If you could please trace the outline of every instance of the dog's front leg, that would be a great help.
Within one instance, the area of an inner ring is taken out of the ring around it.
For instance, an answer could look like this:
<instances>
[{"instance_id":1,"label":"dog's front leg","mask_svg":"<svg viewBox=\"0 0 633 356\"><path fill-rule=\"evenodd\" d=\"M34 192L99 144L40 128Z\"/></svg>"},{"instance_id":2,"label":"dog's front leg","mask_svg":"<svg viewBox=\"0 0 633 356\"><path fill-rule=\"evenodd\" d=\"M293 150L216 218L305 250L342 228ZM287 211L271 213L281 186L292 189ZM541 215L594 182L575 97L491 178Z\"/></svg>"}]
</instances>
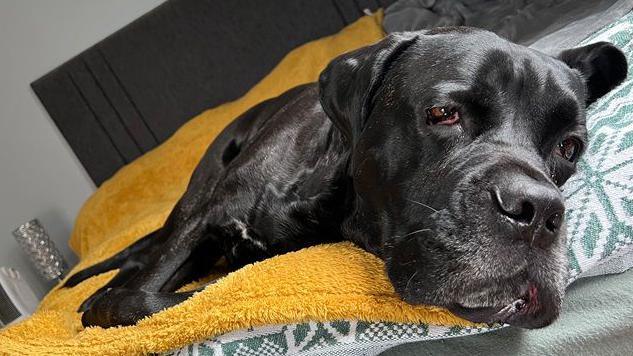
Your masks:
<instances>
[{"instance_id":1,"label":"dog's front leg","mask_svg":"<svg viewBox=\"0 0 633 356\"><path fill-rule=\"evenodd\" d=\"M213 239L212 235L208 234L206 221L203 214L196 214L176 225L170 238L165 241L161 248L153 251L148 263L129 280L123 286L112 288L98 296L91 304L82 317L82 323L86 326L98 326L107 327L119 325L131 325L140 319L177 304L188 298L193 293L186 293L160 292L167 283L176 285L178 281L173 280L179 269L185 264L192 253L203 241L209 249L209 239ZM217 256L217 251L209 251L210 255Z\"/></svg>"}]
</instances>

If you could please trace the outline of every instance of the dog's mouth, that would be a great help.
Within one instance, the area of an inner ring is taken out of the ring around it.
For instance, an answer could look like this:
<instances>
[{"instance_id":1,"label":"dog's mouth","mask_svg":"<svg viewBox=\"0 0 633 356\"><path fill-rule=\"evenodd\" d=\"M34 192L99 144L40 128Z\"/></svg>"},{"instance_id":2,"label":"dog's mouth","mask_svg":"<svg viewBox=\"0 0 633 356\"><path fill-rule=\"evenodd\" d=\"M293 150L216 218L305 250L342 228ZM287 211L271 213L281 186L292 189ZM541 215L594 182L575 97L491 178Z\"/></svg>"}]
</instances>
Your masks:
<instances>
[{"instance_id":1,"label":"dog's mouth","mask_svg":"<svg viewBox=\"0 0 633 356\"><path fill-rule=\"evenodd\" d=\"M535 283L530 282L524 294L510 303L502 306L472 307L466 307L458 303L455 304L449 308L451 312L467 320L478 323L496 324L497 323L514 325L517 324L522 324L522 320L539 312L541 305L539 301L539 291Z\"/></svg>"}]
</instances>

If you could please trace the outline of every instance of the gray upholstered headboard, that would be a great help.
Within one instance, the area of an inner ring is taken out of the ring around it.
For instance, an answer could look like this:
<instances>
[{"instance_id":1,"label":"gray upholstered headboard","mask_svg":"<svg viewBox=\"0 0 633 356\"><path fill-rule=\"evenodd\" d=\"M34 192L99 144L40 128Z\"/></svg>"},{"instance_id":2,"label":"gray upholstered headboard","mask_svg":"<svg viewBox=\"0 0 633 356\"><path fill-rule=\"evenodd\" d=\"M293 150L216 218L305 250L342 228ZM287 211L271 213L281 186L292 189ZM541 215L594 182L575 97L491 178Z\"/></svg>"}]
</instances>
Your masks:
<instances>
[{"instance_id":1,"label":"gray upholstered headboard","mask_svg":"<svg viewBox=\"0 0 633 356\"><path fill-rule=\"evenodd\" d=\"M363 9L375 10L388 5L395 0L169 0L140 18L32 83L33 89L87 171L98 186L121 167L161 143L185 122L207 108L238 98L273 68L285 54L302 43L334 33L364 14Z\"/></svg>"}]
</instances>

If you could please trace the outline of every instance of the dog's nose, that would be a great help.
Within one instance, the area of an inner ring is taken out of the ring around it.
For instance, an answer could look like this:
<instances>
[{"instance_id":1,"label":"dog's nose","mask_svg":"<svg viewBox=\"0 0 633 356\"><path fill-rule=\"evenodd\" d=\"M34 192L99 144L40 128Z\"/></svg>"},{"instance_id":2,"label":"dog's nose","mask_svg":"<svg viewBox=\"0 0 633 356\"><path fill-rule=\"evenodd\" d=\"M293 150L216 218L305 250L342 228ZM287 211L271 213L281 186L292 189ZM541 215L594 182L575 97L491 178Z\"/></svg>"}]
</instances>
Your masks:
<instances>
[{"instance_id":1,"label":"dog's nose","mask_svg":"<svg viewBox=\"0 0 633 356\"><path fill-rule=\"evenodd\" d=\"M553 186L545 182L538 181L529 177L514 176L504 179L492 188L492 199L499 213L507 218L512 224L518 228L518 236L523 239L531 245L546 248L553 243L562 225L564 217L564 206L560 192Z\"/></svg>"}]
</instances>

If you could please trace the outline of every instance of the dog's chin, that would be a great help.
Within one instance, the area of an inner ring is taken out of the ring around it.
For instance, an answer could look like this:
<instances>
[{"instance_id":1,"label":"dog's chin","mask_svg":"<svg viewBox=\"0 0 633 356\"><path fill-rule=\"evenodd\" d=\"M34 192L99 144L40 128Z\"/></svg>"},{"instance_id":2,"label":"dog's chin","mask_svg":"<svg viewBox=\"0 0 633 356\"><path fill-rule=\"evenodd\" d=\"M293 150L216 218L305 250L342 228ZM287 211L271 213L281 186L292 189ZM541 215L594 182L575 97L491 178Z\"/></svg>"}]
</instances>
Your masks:
<instances>
[{"instance_id":1,"label":"dog's chin","mask_svg":"<svg viewBox=\"0 0 633 356\"><path fill-rule=\"evenodd\" d=\"M459 317L475 323L498 324L507 324L527 329L544 327L550 324L558 317L562 298L566 267L564 248L559 246L557 251L529 258L499 258L495 263L494 251L488 251L483 255L479 252L471 251L472 257L462 251L455 250L440 242L437 231L430 231L428 235L396 242L390 245L386 252L387 273L396 291L405 302L416 305L434 305L444 307ZM501 248L496 253L501 254L510 252ZM522 251L513 251L511 255L516 256ZM426 238L427 243L419 241ZM433 239L436 243L428 243Z\"/></svg>"},{"instance_id":2,"label":"dog's chin","mask_svg":"<svg viewBox=\"0 0 633 356\"><path fill-rule=\"evenodd\" d=\"M524 293L508 303L491 306L469 307L464 306L457 303L448 306L449 310L456 315L475 323L498 324L508 324L514 326L531 329L543 327L549 325L558 317L560 309L560 298L555 296L548 290L541 291L537 283L529 282L527 287Z\"/></svg>"},{"instance_id":3,"label":"dog's chin","mask_svg":"<svg viewBox=\"0 0 633 356\"><path fill-rule=\"evenodd\" d=\"M507 324L518 327L530 329L545 327L553 322L559 315L561 303L561 298L558 292L546 289L535 282L529 281L523 291L507 301L500 300L496 303L476 305L457 302L435 302L427 297L431 293L426 293L427 298L419 298L422 296L409 290L403 290L398 293L405 302L415 305L435 305L444 307L457 316L474 323L482 323L490 325L499 324ZM492 294L487 299L498 298L498 294ZM508 294L504 291L499 294Z\"/></svg>"}]
</instances>

